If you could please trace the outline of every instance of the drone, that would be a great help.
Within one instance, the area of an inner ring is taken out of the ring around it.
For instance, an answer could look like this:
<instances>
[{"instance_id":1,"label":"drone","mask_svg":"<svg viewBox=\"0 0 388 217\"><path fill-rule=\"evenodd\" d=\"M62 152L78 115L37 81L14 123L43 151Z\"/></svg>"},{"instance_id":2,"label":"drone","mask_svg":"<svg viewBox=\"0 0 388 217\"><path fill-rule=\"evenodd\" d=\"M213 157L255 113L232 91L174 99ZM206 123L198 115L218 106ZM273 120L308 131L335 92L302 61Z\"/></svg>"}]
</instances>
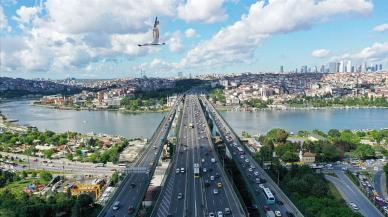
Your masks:
<instances>
[{"instance_id":1,"label":"drone","mask_svg":"<svg viewBox=\"0 0 388 217\"><path fill-rule=\"evenodd\" d=\"M150 43L138 44L139 47L144 46L154 46L165 45L164 41L163 43L159 43L159 39L160 31L158 18L156 16L153 29L153 41Z\"/></svg>"}]
</instances>

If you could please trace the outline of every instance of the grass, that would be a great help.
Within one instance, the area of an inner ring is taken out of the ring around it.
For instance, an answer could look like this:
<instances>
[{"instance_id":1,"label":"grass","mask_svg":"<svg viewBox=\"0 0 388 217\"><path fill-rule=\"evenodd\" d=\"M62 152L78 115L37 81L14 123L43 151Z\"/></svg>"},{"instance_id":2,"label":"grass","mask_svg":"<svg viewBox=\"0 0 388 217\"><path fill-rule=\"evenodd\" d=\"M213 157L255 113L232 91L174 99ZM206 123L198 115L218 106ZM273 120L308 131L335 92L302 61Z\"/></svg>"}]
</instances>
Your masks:
<instances>
[{"instance_id":1,"label":"grass","mask_svg":"<svg viewBox=\"0 0 388 217\"><path fill-rule=\"evenodd\" d=\"M360 186L359 180L358 179L355 175L348 171L347 172L346 170L345 175L349 177L352 182L357 186Z\"/></svg>"},{"instance_id":2,"label":"grass","mask_svg":"<svg viewBox=\"0 0 388 217\"><path fill-rule=\"evenodd\" d=\"M26 188L28 184L32 183L35 181L40 184L44 184L44 185L48 183L42 179L38 178L26 178L21 180L12 182L6 185L4 188L0 188L0 190L8 189L12 191L11 192L17 195L21 194L25 188Z\"/></svg>"},{"instance_id":3,"label":"grass","mask_svg":"<svg viewBox=\"0 0 388 217\"><path fill-rule=\"evenodd\" d=\"M343 200L342 196L341 195L335 186L330 182L328 182L329 189L330 195L331 195L337 200Z\"/></svg>"},{"instance_id":4,"label":"grass","mask_svg":"<svg viewBox=\"0 0 388 217\"><path fill-rule=\"evenodd\" d=\"M324 174L332 176L338 178L339 178L335 173L331 172L327 173Z\"/></svg>"}]
</instances>

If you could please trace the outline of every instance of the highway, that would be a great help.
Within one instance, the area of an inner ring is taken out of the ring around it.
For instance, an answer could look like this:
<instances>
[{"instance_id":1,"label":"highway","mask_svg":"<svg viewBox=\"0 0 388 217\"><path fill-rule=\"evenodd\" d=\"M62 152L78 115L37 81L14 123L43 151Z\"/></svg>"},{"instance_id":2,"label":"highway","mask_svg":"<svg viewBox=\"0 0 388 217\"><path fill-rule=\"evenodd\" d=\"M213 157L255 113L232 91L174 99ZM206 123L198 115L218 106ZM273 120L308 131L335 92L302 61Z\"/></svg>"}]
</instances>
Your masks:
<instances>
[{"instance_id":1,"label":"highway","mask_svg":"<svg viewBox=\"0 0 388 217\"><path fill-rule=\"evenodd\" d=\"M42 170L54 171L58 173L75 174L83 175L87 174L94 175L111 175L115 171L123 171L124 167L108 163L104 166L100 166L100 164L96 164L88 162L82 162L72 161L65 159L46 159L38 157L29 157L25 155L9 153L1 152L0 153L3 156L13 157L19 159L23 159L23 165L15 165L0 163L0 166L6 169L12 169L18 171L31 169Z\"/></svg>"},{"instance_id":2,"label":"highway","mask_svg":"<svg viewBox=\"0 0 388 217\"><path fill-rule=\"evenodd\" d=\"M280 212L282 216L286 216L291 213L295 216L302 217L302 214L269 176L260 166L251 155L249 151L245 146L241 144L234 132L209 101L205 98L201 97L202 101L207 108L223 138L226 146L243 177L251 195L254 200L252 206L258 209L261 215L265 215L264 206L275 212ZM269 188L274 195L276 203L274 204L267 204L267 200L259 184L263 187Z\"/></svg>"},{"instance_id":3,"label":"highway","mask_svg":"<svg viewBox=\"0 0 388 217\"><path fill-rule=\"evenodd\" d=\"M354 185L352 181L345 175L343 171L339 170L334 170L335 173L338 177L339 178L328 175L325 175L325 178L334 184L337 189L338 189L342 196L348 203L350 202L354 202L358 207L361 214L366 217L376 217L383 216L383 214L379 211L377 209L364 195L358 188L358 187Z\"/></svg>"},{"instance_id":4,"label":"highway","mask_svg":"<svg viewBox=\"0 0 388 217\"><path fill-rule=\"evenodd\" d=\"M168 114L162 121L152 137L144 153L130 169L129 173L119 188L119 190L110 201L99 216L113 217L111 216L120 217L130 217L135 216L140 206L151 180L163 148L163 140L167 138L177 108L182 98L178 97L177 101ZM115 203L119 203L117 210L115 207Z\"/></svg>"},{"instance_id":5,"label":"highway","mask_svg":"<svg viewBox=\"0 0 388 217\"><path fill-rule=\"evenodd\" d=\"M187 95L185 102L178 141L177 150L172 163L172 169L155 207L152 216L157 217L177 216L181 217L186 216L200 217L216 215L220 212L227 214L225 211L230 210L229 216L245 216L242 206L229 181L223 169L215 152L211 139L210 131L208 127L197 97L192 95ZM198 163L200 167L200 176L194 177L194 163Z\"/></svg>"}]
</instances>

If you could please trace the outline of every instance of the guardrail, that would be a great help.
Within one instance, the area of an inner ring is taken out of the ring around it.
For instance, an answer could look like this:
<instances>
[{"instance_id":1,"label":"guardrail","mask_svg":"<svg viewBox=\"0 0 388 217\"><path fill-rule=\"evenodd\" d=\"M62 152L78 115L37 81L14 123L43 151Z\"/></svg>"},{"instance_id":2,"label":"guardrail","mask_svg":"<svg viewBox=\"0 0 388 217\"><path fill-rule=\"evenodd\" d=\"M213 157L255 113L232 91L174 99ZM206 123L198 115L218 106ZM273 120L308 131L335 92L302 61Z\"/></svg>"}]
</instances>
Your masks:
<instances>
[{"instance_id":1,"label":"guardrail","mask_svg":"<svg viewBox=\"0 0 388 217\"><path fill-rule=\"evenodd\" d=\"M265 177L268 182L270 182L277 192L285 201L292 210L294 214L299 217L303 217L303 215L293 203L287 196L265 171L265 170L260 167L260 165L258 165L258 168L260 171ZM210 102L205 98L203 98L206 103L207 104L214 110L218 117L229 129L234 135L236 139L237 141L238 139L237 134L235 133L233 129L218 112ZM246 150L246 147L245 146L241 146L244 147ZM222 135L223 137L225 136L223 135ZM239 141L238 141L239 143L241 142Z\"/></svg>"},{"instance_id":2,"label":"guardrail","mask_svg":"<svg viewBox=\"0 0 388 217\"><path fill-rule=\"evenodd\" d=\"M159 196L164 194L165 188L163 187L162 187L162 188L159 194L158 193L158 198L156 201L152 211L150 215L151 216L155 216L156 212L155 214L156 210L157 212L156 208L161 201L162 198ZM175 156L172 162L171 161L166 171L167 174L171 174L170 171L173 166L175 163L177 158ZM177 134L181 133L180 132L181 127L182 123L182 122L181 118L183 114L183 110L182 109L178 118L179 126L178 130L179 132ZM171 175L164 176L161 187L162 186L166 183L169 183L167 182L171 177ZM178 135L176 141L178 145L180 141L180 140ZM176 151L175 150L174 155L176 154ZM178 127L178 124L177 125Z\"/></svg>"},{"instance_id":3,"label":"guardrail","mask_svg":"<svg viewBox=\"0 0 388 217\"><path fill-rule=\"evenodd\" d=\"M166 115L161 121L151 137L148 143L147 149L145 150L141 156L137 160L134 166L138 166L142 160L146 155L149 151L149 150L152 146L150 145L157 141L159 135L162 127L163 127L166 121ZM127 174L116 190L113 195L108 201L104 207L100 212L97 217L101 217L105 215L107 211L111 206L113 202L113 198L116 198L121 191L122 191L125 184L131 176L131 174ZM151 170L148 174L153 174L155 170L157 164L155 163L154 163ZM176 112L176 105L174 105L172 110L167 114L170 114ZM162 151L162 147L160 149L157 156L159 158ZM171 120L167 131L165 132L168 132L171 126L172 120ZM135 213L137 213L139 206L138 206ZM143 190L143 196L145 192ZM147 188L145 188L146 192ZM151 181L150 179L149 182Z\"/></svg>"},{"instance_id":4,"label":"guardrail","mask_svg":"<svg viewBox=\"0 0 388 217\"><path fill-rule=\"evenodd\" d=\"M240 212L245 214L246 217L247 213L247 210L245 206L243 206L241 202L243 201L239 194L237 194L238 191L232 183L230 179L226 174L226 173L223 168L219 171L221 172L223 177L227 180L229 180L229 183L227 183L232 191L232 195L238 198L232 198L235 199L235 200L240 202L239 203ZM217 165L220 161L219 157L215 152L215 150L213 142L211 139L211 132L208 124L206 124L206 131L209 144L214 152L215 154L215 158L217 158ZM201 113L201 114L203 117L206 122L206 118L204 115L203 109ZM198 101L200 107L202 108L201 103Z\"/></svg>"}]
</instances>

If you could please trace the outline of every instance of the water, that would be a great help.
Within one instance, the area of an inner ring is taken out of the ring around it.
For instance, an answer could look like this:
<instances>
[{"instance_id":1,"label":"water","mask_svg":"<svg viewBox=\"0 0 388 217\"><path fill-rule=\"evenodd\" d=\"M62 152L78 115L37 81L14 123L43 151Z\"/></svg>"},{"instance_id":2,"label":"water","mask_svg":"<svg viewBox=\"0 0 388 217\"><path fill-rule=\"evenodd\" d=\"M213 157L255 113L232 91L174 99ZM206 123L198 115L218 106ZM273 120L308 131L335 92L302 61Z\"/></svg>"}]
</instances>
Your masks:
<instances>
[{"instance_id":1,"label":"water","mask_svg":"<svg viewBox=\"0 0 388 217\"><path fill-rule=\"evenodd\" d=\"M75 131L85 133L93 132L96 133L105 133L113 135L120 135L129 138L141 137L148 138L152 135L154 131L166 113L139 113L133 114L114 111L87 111L59 110L40 107L30 105L31 101L23 100L25 101L13 101L0 104L0 110L11 119L18 119L20 124L27 124L38 127L41 130L49 129L58 132ZM273 128L283 128L290 131L307 130L318 129L326 131L332 128L343 129L379 129L388 127L388 109L342 109L340 110L328 109L326 110L305 110L283 111L234 112L222 112L222 114L238 134L245 130L251 134L264 133Z\"/></svg>"},{"instance_id":2,"label":"water","mask_svg":"<svg viewBox=\"0 0 388 217\"><path fill-rule=\"evenodd\" d=\"M128 138L140 138L138 137L148 138L152 135L158 125L166 114L167 113L126 113L114 111L88 111L60 110L47 108L30 105L31 101L25 101L13 101L0 104L0 111L11 119L18 119L20 124L26 124L37 127L38 129L43 130L47 129L58 132L75 131L77 132L88 133L92 132L97 133L104 133L112 135L119 135Z\"/></svg>"},{"instance_id":3,"label":"water","mask_svg":"<svg viewBox=\"0 0 388 217\"><path fill-rule=\"evenodd\" d=\"M282 128L292 132L296 132L300 130L309 130L318 129L323 131L327 131L333 128L338 129L379 129L388 127L388 109L319 109L317 110L306 110L270 111L244 112L222 112L222 114L235 131L237 133L241 133L242 131L246 131L252 134L265 133L274 128Z\"/></svg>"}]
</instances>

